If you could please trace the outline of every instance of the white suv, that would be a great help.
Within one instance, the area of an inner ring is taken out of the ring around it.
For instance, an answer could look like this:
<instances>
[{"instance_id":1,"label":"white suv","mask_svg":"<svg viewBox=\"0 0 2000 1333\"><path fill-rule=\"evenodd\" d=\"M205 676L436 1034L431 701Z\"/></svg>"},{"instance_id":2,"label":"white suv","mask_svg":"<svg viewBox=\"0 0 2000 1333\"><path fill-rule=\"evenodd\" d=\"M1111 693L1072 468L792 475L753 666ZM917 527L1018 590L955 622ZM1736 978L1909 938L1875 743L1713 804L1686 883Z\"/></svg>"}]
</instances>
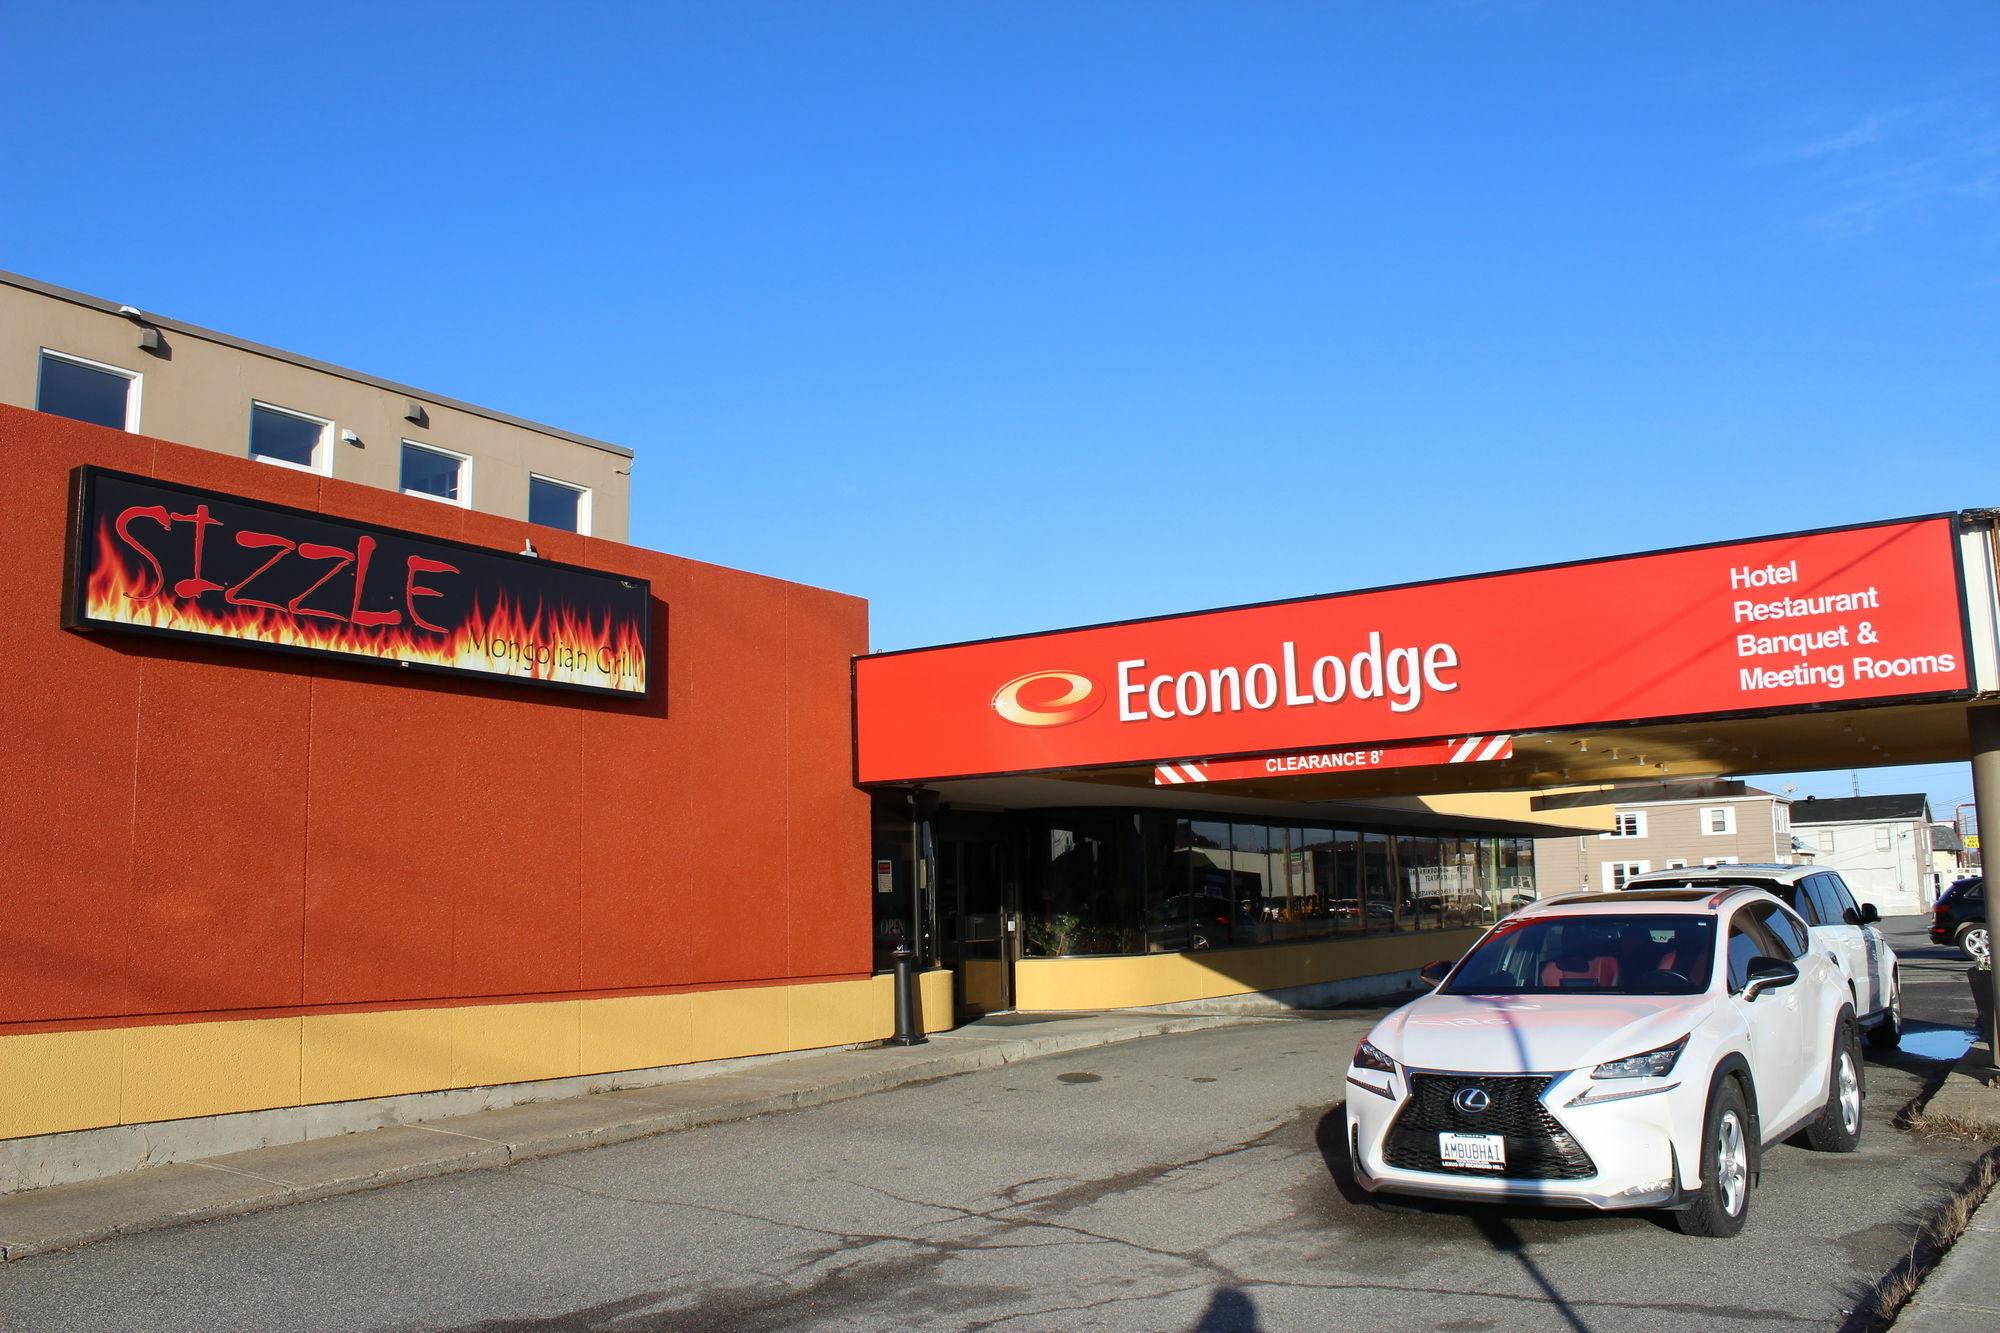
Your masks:
<instances>
[{"instance_id":1,"label":"white suv","mask_svg":"<svg viewBox=\"0 0 2000 1333\"><path fill-rule=\"evenodd\" d=\"M1862 1069L1847 978L1808 938L1805 923L1774 896L1751 888L1577 894L1541 901L1496 924L1456 963L1426 969L1426 977L1444 973L1434 992L1387 1015L1360 1044L1347 1073L1349 1143L1356 1181L1370 1192L1606 1209L1667 1207L1690 1235L1728 1236L1741 1229L1765 1148L1801 1131L1814 1149L1847 1152L1858 1146L1862 1124Z\"/></svg>"},{"instance_id":2,"label":"white suv","mask_svg":"<svg viewBox=\"0 0 2000 1333\"><path fill-rule=\"evenodd\" d=\"M1622 887L1629 890L1683 887L1711 891L1736 884L1762 889L1781 899L1806 921L1813 944L1828 954L1847 977L1859 1025L1871 1045L1884 1050L1901 1044L1900 979L1896 955L1875 923L1881 918L1874 904L1858 903L1839 873L1811 865L1722 864L1713 866L1655 871L1631 877Z\"/></svg>"}]
</instances>

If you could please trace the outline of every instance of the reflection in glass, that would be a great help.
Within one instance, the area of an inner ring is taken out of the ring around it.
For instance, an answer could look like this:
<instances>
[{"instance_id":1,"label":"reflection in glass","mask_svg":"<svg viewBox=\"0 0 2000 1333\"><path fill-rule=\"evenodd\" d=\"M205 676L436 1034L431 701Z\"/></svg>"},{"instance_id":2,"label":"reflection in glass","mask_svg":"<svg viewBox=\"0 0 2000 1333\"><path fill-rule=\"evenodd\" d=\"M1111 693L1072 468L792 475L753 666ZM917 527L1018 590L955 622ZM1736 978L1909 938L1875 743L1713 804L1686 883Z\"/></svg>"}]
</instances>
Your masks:
<instances>
[{"instance_id":1,"label":"reflection in glass","mask_svg":"<svg viewBox=\"0 0 2000 1333\"><path fill-rule=\"evenodd\" d=\"M1342 936L1483 924L1512 909L1511 899L1533 892L1532 842L1522 839L1471 839L1409 833L1194 819L1159 812L1045 811L1015 816L1026 858L1022 897L1024 950L1029 955L1189 952Z\"/></svg>"}]
</instances>

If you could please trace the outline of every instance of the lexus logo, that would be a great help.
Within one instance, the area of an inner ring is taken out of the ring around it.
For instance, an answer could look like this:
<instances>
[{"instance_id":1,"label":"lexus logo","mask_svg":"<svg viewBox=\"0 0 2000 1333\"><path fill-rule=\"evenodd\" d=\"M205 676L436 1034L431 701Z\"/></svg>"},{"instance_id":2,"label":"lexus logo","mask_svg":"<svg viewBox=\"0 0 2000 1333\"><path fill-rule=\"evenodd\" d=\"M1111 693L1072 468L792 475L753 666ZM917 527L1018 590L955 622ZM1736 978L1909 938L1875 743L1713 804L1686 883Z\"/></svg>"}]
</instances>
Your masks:
<instances>
[{"instance_id":1,"label":"lexus logo","mask_svg":"<svg viewBox=\"0 0 2000 1333\"><path fill-rule=\"evenodd\" d=\"M1064 670L1045 670L1022 675L1001 686L992 697L992 707L1006 721L1023 727L1051 727L1073 723L1095 712L1102 704L1104 696L1093 681L1077 672Z\"/></svg>"},{"instance_id":2,"label":"lexus logo","mask_svg":"<svg viewBox=\"0 0 2000 1333\"><path fill-rule=\"evenodd\" d=\"M1453 1103L1460 1111L1471 1114L1481 1113L1490 1107L1490 1095L1482 1089L1475 1086L1458 1089L1453 1099Z\"/></svg>"}]
</instances>

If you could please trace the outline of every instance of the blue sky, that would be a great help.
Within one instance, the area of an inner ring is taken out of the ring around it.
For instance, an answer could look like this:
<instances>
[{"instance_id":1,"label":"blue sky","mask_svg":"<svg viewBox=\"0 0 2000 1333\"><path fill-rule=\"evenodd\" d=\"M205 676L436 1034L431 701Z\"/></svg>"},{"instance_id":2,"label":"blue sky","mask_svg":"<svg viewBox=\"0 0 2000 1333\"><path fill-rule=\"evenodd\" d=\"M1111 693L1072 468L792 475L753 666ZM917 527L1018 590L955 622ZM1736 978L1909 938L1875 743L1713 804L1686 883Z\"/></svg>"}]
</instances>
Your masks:
<instances>
[{"instance_id":1,"label":"blue sky","mask_svg":"<svg viewBox=\"0 0 2000 1333\"><path fill-rule=\"evenodd\" d=\"M1898 3L1148 3L1081 0L276 6L193 2L20 7L5 24L0 266L634 447L637 542L870 597L876 647L892 648L1993 503L1994 331L2000 305L2000 8L1972 0ZM1863 790L1970 790L1957 768L1864 774ZM1846 793L1840 774L1799 780L1802 792Z\"/></svg>"}]
</instances>

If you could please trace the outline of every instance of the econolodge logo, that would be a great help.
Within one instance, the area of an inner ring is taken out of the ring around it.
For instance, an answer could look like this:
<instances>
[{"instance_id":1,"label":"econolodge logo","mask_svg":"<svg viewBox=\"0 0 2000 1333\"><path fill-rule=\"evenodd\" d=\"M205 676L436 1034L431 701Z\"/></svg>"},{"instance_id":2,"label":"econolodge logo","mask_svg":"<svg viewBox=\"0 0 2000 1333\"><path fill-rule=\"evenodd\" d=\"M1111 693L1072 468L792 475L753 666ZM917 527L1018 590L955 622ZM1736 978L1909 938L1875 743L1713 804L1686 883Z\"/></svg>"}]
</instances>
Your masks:
<instances>
[{"instance_id":1,"label":"econolodge logo","mask_svg":"<svg viewBox=\"0 0 2000 1333\"><path fill-rule=\"evenodd\" d=\"M1078 672L1065 670L1045 670L1025 674L1007 682L995 692L990 704L1003 720L1023 727L1053 727L1073 723L1097 711L1104 701L1104 694L1092 680Z\"/></svg>"}]
</instances>

